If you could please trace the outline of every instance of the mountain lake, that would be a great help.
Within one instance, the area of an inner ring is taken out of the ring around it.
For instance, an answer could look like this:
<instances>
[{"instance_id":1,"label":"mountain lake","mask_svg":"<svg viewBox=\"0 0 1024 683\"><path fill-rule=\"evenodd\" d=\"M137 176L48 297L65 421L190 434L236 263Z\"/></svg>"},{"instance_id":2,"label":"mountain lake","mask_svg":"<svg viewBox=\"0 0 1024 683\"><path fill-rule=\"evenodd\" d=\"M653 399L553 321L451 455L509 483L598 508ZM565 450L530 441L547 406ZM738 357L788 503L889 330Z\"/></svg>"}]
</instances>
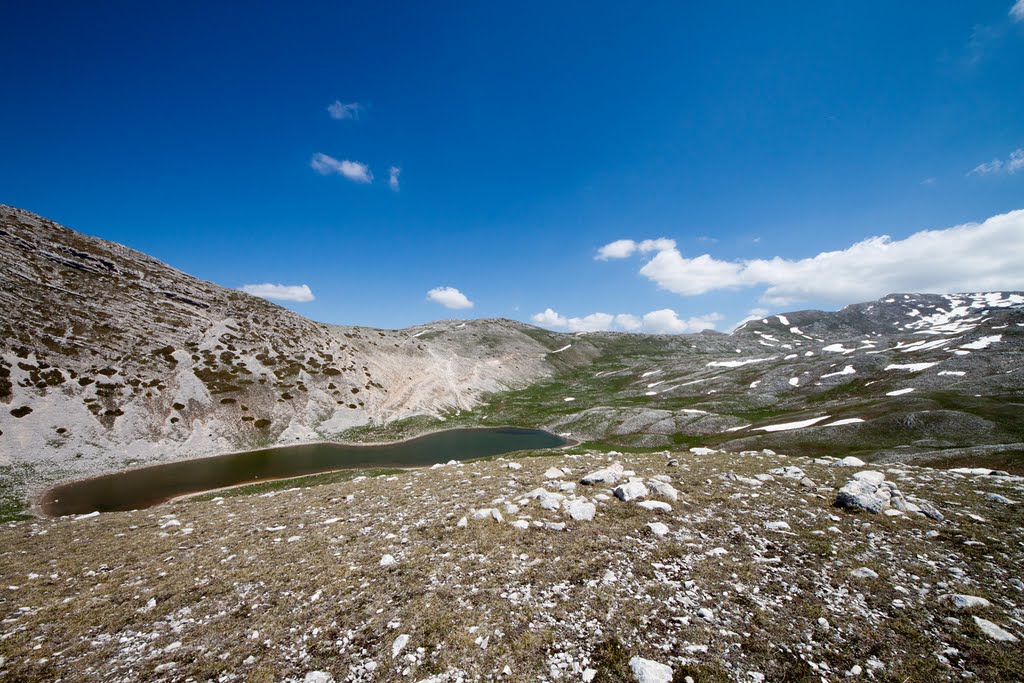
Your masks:
<instances>
[{"instance_id":1,"label":"mountain lake","mask_svg":"<svg viewBox=\"0 0 1024 683\"><path fill-rule=\"evenodd\" d=\"M366 445L347 445L324 443L280 447L180 461L131 469L59 485L44 492L39 499L39 508L45 515L52 516L144 509L180 496L234 486L346 469L419 467L456 460L465 460L500 455L516 451L555 448L570 444L568 440L543 430L501 427L455 429L432 433L401 442Z\"/></svg>"}]
</instances>

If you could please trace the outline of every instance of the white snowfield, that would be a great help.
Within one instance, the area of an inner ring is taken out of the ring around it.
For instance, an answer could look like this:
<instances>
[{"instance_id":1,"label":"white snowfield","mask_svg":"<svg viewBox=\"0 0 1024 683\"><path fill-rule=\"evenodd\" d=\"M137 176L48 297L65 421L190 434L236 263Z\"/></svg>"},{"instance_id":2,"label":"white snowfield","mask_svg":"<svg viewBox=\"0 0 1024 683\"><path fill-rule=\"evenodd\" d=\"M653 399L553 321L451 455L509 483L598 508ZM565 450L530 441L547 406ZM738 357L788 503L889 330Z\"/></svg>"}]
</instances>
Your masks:
<instances>
[{"instance_id":1,"label":"white snowfield","mask_svg":"<svg viewBox=\"0 0 1024 683\"><path fill-rule=\"evenodd\" d=\"M993 344L1002 341L1002 334L996 334L998 335L986 336L981 338L976 341L961 345L960 349L979 350L987 348Z\"/></svg>"},{"instance_id":2,"label":"white snowfield","mask_svg":"<svg viewBox=\"0 0 1024 683\"><path fill-rule=\"evenodd\" d=\"M841 353L846 354L853 353L857 350L855 348L851 349L846 349L842 343L836 343L828 345L822 348L822 351L826 352Z\"/></svg>"},{"instance_id":3,"label":"white snowfield","mask_svg":"<svg viewBox=\"0 0 1024 683\"><path fill-rule=\"evenodd\" d=\"M732 361L713 361L706 364L707 367L717 367L734 368L756 363L759 363L775 359L775 357L770 357L766 358L760 358Z\"/></svg>"},{"instance_id":4,"label":"white snowfield","mask_svg":"<svg viewBox=\"0 0 1024 683\"><path fill-rule=\"evenodd\" d=\"M915 388L905 388L885 393L888 396L899 396L911 393L915 391Z\"/></svg>"},{"instance_id":5,"label":"white snowfield","mask_svg":"<svg viewBox=\"0 0 1024 683\"><path fill-rule=\"evenodd\" d=\"M857 373L855 369L852 365L846 365L843 369L838 371L821 375L821 379L824 379L832 377L848 375Z\"/></svg>"},{"instance_id":6,"label":"white snowfield","mask_svg":"<svg viewBox=\"0 0 1024 683\"><path fill-rule=\"evenodd\" d=\"M817 417L795 422L785 423L754 428L754 431L761 431L770 432L785 431L806 428L829 418L829 415Z\"/></svg>"},{"instance_id":7,"label":"white snowfield","mask_svg":"<svg viewBox=\"0 0 1024 683\"><path fill-rule=\"evenodd\" d=\"M920 362L922 363L902 364L890 364L884 368L886 371L891 370L907 370L913 372L919 372L939 364L936 362Z\"/></svg>"},{"instance_id":8,"label":"white snowfield","mask_svg":"<svg viewBox=\"0 0 1024 683\"><path fill-rule=\"evenodd\" d=\"M862 418L848 418L844 419L841 419L821 426L829 427L847 425L851 424L862 423L866 421Z\"/></svg>"}]
</instances>

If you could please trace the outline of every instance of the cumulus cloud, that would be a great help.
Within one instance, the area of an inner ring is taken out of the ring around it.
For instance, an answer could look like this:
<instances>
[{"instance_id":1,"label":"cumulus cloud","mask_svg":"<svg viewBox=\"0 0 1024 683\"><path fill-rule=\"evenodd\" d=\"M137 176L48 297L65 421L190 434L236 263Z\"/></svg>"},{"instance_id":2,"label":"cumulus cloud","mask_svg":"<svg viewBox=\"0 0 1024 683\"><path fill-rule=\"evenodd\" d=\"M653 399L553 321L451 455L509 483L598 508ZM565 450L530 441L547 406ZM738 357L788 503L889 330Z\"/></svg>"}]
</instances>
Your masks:
<instances>
[{"instance_id":1,"label":"cumulus cloud","mask_svg":"<svg viewBox=\"0 0 1024 683\"><path fill-rule=\"evenodd\" d=\"M335 173L356 183L371 183L373 176L366 164L347 160L339 160L322 153L316 153L311 160L311 168L322 175L329 175Z\"/></svg>"},{"instance_id":2,"label":"cumulus cloud","mask_svg":"<svg viewBox=\"0 0 1024 683\"><path fill-rule=\"evenodd\" d=\"M842 250L826 252L804 259L781 258L729 261L717 259L707 254L688 259L675 247L661 250L640 268L640 273L664 289L687 297L716 290L766 286L760 301L772 305L788 305L800 301L844 303L869 300L896 291L941 292L1024 289L1024 209L991 217L982 223L971 223L938 230L923 230L899 241L885 235L868 238Z\"/></svg>"},{"instance_id":3,"label":"cumulus cloud","mask_svg":"<svg viewBox=\"0 0 1024 683\"><path fill-rule=\"evenodd\" d=\"M625 239L621 239L610 243L603 246L599 249L595 259L600 260L604 260L624 258L631 256L636 250L637 246L635 240Z\"/></svg>"},{"instance_id":4,"label":"cumulus cloud","mask_svg":"<svg viewBox=\"0 0 1024 683\"><path fill-rule=\"evenodd\" d=\"M389 173L388 184L391 190L397 192L400 188L399 176L401 172L400 168L396 166L391 166L389 169Z\"/></svg>"},{"instance_id":5,"label":"cumulus cloud","mask_svg":"<svg viewBox=\"0 0 1024 683\"><path fill-rule=\"evenodd\" d=\"M653 251L658 251L675 247L675 241L666 238L644 240L639 242L629 239L617 240L601 247L595 257L596 260L605 260L626 258L636 253L647 253Z\"/></svg>"},{"instance_id":6,"label":"cumulus cloud","mask_svg":"<svg viewBox=\"0 0 1024 683\"><path fill-rule=\"evenodd\" d=\"M337 120L358 119L363 106L357 102L347 103L336 100L326 108L331 118Z\"/></svg>"},{"instance_id":7,"label":"cumulus cloud","mask_svg":"<svg viewBox=\"0 0 1024 683\"><path fill-rule=\"evenodd\" d=\"M714 329L717 321L721 320L723 316L714 312L704 316L694 317L684 320L679 318L675 311L671 309L662 309L644 314L642 321L642 329L649 333L672 334L691 332L697 332L708 329Z\"/></svg>"},{"instance_id":8,"label":"cumulus cloud","mask_svg":"<svg viewBox=\"0 0 1024 683\"><path fill-rule=\"evenodd\" d=\"M1016 0L1016 1L1009 11L1010 16L1012 17L1014 21L1024 21L1024 0Z\"/></svg>"},{"instance_id":9,"label":"cumulus cloud","mask_svg":"<svg viewBox=\"0 0 1024 683\"><path fill-rule=\"evenodd\" d=\"M723 319L720 314L714 313L682 320L672 309L664 309L650 312L641 316L630 314L619 314L615 315L599 312L580 317L564 317L549 307L542 312L534 315L530 318L534 323L546 327L576 332L615 331L644 332L655 334L673 334L691 332L698 332L705 329L714 329L717 321Z\"/></svg>"},{"instance_id":10,"label":"cumulus cloud","mask_svg":"<svg viewBox=\"0 0 1024 683\"><path fill-rule=\"evenodd\" d=\"M472 308L474 303L467 298L461 291L453 287L438 287L430 290L427 294L427 299L440 304L445 307L451 309L465 309Z\"/></svg>"},{"instance_id":11,"label":"cumulus cloud","mask_svg":"<svg viewBox=\"0 0 1024 683\"><path fill-rule=\"evenodd\" d=\"M309 286L305 284L299 285L288 285L265 283L261 284L245 284L240 289L244 292L259 297L272 300L299 302L309 302L315 299L314 295Z\"/></svg>"},{"instance_id":12,"label":"cumulus cloud","mask_svg":"<svg viewBox=\"0 0 1024 683\"><path fill-rule=\"evenodd\" d=\"M982 176L989 175L999 175L1004 174L1011 175L1023 169L1024 169L1024 149L1019 148L1011 152L1007 160L993 159L992 161L980 164L970 171L967 175L978 175ZM1024 0L1020 1L1024 4Z\"/></svg>"}]
</instances>

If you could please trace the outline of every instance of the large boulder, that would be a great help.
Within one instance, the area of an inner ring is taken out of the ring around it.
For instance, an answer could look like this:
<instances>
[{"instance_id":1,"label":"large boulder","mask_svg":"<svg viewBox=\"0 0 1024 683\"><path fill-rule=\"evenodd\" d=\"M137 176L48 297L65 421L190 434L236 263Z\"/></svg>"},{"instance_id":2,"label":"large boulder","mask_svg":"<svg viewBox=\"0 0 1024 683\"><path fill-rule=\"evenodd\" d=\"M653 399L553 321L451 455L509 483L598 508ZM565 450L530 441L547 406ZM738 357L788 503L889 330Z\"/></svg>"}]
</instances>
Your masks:
<instances>
[{"instance_id":1,"label":"large boulder","mask_svg":"<svg viewBox=\"0 0 1024 683\"><path fill-rule=\"evenodd\" d=\"M876 477L856 478L850 481L839 490L835 501L835 505L842 508L858 510L874 513L879 513L891 507L891 501L895 486L889 482L884 481L884 477L880 482ZM880 474L864 472L859 474Z\"/></svg>"},{"instance_id":2,"label":"large boulder","mask_svg":"<svg viewBox=\"0 0 1024 683\"><path fill-rule=\"evenodd\" d=\"M594 504L582 499L577 499L569 502L565 503L564 508L566 514L572 519L578 521L593 521L596 511L596 507Z\"/></svg>"},{"instance_id":3,"label":"large boulder","mask_svg":"<svg viewBox=\"0 0 1024 683\"><path fill-rule=\"evenodd\" d=\"M647 496L648 490L643 481L634 479L618 486L613 490L614 495L622 501L627 502Z\"/></svg>"}]
</instances>

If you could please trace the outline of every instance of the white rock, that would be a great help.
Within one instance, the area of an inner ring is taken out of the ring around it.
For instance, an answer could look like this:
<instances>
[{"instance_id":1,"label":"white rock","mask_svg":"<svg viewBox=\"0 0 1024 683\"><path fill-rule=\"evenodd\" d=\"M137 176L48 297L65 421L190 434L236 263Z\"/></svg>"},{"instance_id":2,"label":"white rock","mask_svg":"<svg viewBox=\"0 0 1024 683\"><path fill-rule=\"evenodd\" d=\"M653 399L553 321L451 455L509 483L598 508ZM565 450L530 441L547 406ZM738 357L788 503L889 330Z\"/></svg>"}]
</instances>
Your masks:
<instances>
[{"instance_id":1,"label":"white rock","mask_svg":"<svg viewBox=\"0 0 1024 683\"><path fill-rule=\"evenodd\" d=\"M849 576L856 578L869 578L871 579L878 578L878 574L874 571L867 567L861 567L851 571Z\"/></svg>"},{"instance_id":2,"label":"white rock","mask_svg":"<svg viewBox=\"0 0 1024 683\"><path fill-rule=\"evenodd\" d=\"M540 505L543 509L550 510L556 510L560 508L565 498L564 494L556 493L547 493L547 492L538 498Z\"/></svg>"},{"instance_id":3,"label":"white rock","mask_svg":"<svg viewBox=\"0 0 1024 683\"><path fill-rule=\"evenodd\" d=\"M544 524L544 528L555 531L563 531L567 528L565 523L545 522Z\"/></svg>"},{"instance_id":4,"label":"white rock","mask_svg":"<svg viewBox=\"0 0 1024 683\"><path fill-rule=\"evenodd\" d=\"M457 523L457 527L464 528L468 525L468 521L467 517L463 516Z\"/></svg>"},{"instance_id":5,"label":"white rock","mask_svg":"<svg viewBox=\"0 0 1024 683\"><path fill-rule=\"evenodd\" d=\"M658 496L674 501L678 500L678 491L669 483L658 480L648 480L647 485L648 488L652 494Z\"/></svg>"},{"instance_id":6,"label":"white rock","mask_svg":"<svg viewBox=\"0 0 1024 683\"><path fill-rule=\"evenodd\" d=\"M855 480L850 481L839 490L835 502L835 506L852 509L858 509L874 513L879 513L890 507L890 503L892 495L892 489L864 480Z\"/></svg>"},{"instance_id":7,"label":"white rock","mask_svg":"<svg viewBox=\"0 0 1024 683\"><path fill-rule=\"evenodd\" d=\"M856 480L874 484L877 485L881 485L885 480L885 474L877 471L866 470L855 473L852 477Z\"/></svg>"},{"instance_id":8,"label":"white rock","mask_svg":"<svg viewBox=\"0 0 1024 683\"><path fill-rule=\"evenodd\" d=\"M714 614L712 610L708 608L700 608L697 613L701 618L707 621L711 622L715 620Z\"/></svg>"},{"instance_id":9,"label":"white rock","mask_svg":"<svg viewBox=\"0 0 1024 683\"><path fill-rule=\"evenodd\" d=\"M615 484L623 477L623 468L621 464L617 462L608 467L594 471L581 478L580 483L587 485L591 485L600 483L609 484Z\"/></svg>"},{"instance_id":10,"label":"white rock","mask_svg":"<svg viewBox=\"0 0 1024 683\"><path fill-rule=\"evenodd\" d=\"M977 626L983 631L985 635L994 640L1006 642L1015 642L1019 639L1014 635L992 622L974 615L973 619Z\"/></svg>"},{"instance_id":11,"label":"white rock","mask_svg":"<svg viewBox=\"0 0 1024 683\"><path fill-rule=\"evenodd\" d=\"M562 470L558 468L552 467L546 471L544 476L548 479L557 479L562 478L565 474Z\"/></svg>"},{"instance_id":12,"label":"white rock","mask_svg":"<svg viewBox=\"0 0 1024 683\"><path fill-rule=\"evenodd\" d=\"M769 470L770 474L781 476L785 478L790 478L799 480L806 476L804 472L801 468L794 466L787 466Z\"/></svg>"},{"instance_id":13,"label":"white rock","mask_svg":"<svg viewBox=\"0 0 1024 683\"><path fill-rule=\"evenodd\" d=\"M653 522L646 525L648 527L652 534L659 537L667 535L669 532L669 527L663 523L659 522Z\"/></svg>"},{"instance_id":14,"label":"white rock","mask_svg":"<svg viewBox=\"0 0 1024 683\"><path fill-rule=\"evenodd\" d=\"M718 452L717 450L709 448L703 447L695 447L688 450L695 455L701 456L713 454Z\"/></svg>"},{"instance_id":15,"label":"white rock","mask_svg":"<svg viewBox=\"0 0 1024 683\"><path fill-rule=\"evenodd\" d=\"M521 464L517 462L510 462L504 466L509 469L516 470L518 470L522 468Z\"/></svg>"},{"instance_id":16,"label":"white rock","mask_svg":"<svg viewBox=\"0 0 1024 683\"><path fill-rule=\"evenodd\" d=\"M613 490L614 495L622 501L627 502L640 498L647 497L647 487L640 481L634 481L627 482L616 487Z\"/></svg>"},{"instance_id":17,"label":"white rock","mask_svg":"<svg viewBox=\"0 0 1024 683\"><path fill-rule=\"evenodd\" d=\"M334 683L334 679L332 675L327 672L321 671L312 671L307 673L303 679L304 683Z\"/></svg>"},{"instance_id":18,"label":"white rock","mask_svg":"<svg viewBox=\"0 0 1024 683\"><path fill-rule=\"evenodd\" d=\"M673 671L671 667L667 665L643 658L637 656L632 658L629 662L630 667L637 683L671 683L673 675Z\"/></svg>"},{"instance_id":19,"label":"white rock","mask_svg":"<svg viewBox=\"0 0 1024 683\"><path fill-rule=\"evenodd\" d=\"M596 512L596 506L592 503L582 500L575 500L565 504L565 512L573 519L579 521L589 521L593 520Z\"/></svg>"},{"instance_id":20,"label":"white rock","mask_svg":"<svg viewBox=\"0 0 1024 683\"><path fill-rule=\"evenodd\" d=\"M867 464L861 459L852 456L848 456L829 464L834 466L855 467L862 467Z\"/></svg>"},{"instance_id":21,"label":"white rock","mask_svg":"<svg viewBox=\"0 0 1024 683\"><path fill-rule=\"evenodd\" d=\"M766 530L771 531L781 532L790 530L790 526L787 522L783 521L774 521L770 522L766 522L764 526Z\"/></svg>"},{"instance_id":22,"label":"white rock","mask_svg":"<svg viewBox=\"0 0 1024 683\"><path fill-rule=\"evenodd\" d=\"M962 609L985 608L990 607L991 603L986 599L981 597L962 594L949 594L940 596L939 600L957 609Z\"/></svg>"},{"instance_id":23,"label":"white rock","mask_svg":"<svg viewBox=\"0 0 1024 683\"><path fill-rule=\"evenodd\" d=\"M401 634L394 640L392 647L392 654L393 658L397 657L402 650L406 647L410 639L409 634Z\"/></svg>"},{"instance_id":24,"label":"white rock","mask_svg":"<svg viewBox=\"0 0 1024 683\"><path fill-rule=\"evenodd\" d=\"M990 501L1002 504L1015 504L1017 502L995 493L989 492L984 494L985 498Z\"/></svg>"},{"instance_id":25,"label":"white rock","mask_svg":"<svg viewBox=\"0 0 1024 683\"><path fill-rule=\"evenodd\" d=\"M512 521L511 526L517 529L523 530L527 530L529 527L529 522L525 520L517 520L513 522Z\"/></svg>"},{"instance_id":26,"label":"white rock","mask_svg":"<svg viewBox=\"0 0 1024 683\"><path fill-rule=\"evenodd\" d=\"M384 554L378 563L382 567L390 566L396 564L397 560L393 556L389 554Z\"/></svg>"},{"instance_id":27,"label":"white rock","mask_svg":"<svg viewBox=\"0 0 1024 683\"><path fill-rule=\"evenodd\" d=\"M637 503L638 506L651 511L668 512L672 512L672 507L667 503L660 501L655 501L645 500Z\"/></svg>"},{"instance_id":28,"label":"white rock","mask_svg":"<svg viewBox=\"0 0 1024 683\"><path fill-rule=\"evenodd\" d=\"M594 680L595 677L598 672L594 669L588 668L583 671L581 676L583 683L589 683Z\"/></svg>"}]
</instances>

